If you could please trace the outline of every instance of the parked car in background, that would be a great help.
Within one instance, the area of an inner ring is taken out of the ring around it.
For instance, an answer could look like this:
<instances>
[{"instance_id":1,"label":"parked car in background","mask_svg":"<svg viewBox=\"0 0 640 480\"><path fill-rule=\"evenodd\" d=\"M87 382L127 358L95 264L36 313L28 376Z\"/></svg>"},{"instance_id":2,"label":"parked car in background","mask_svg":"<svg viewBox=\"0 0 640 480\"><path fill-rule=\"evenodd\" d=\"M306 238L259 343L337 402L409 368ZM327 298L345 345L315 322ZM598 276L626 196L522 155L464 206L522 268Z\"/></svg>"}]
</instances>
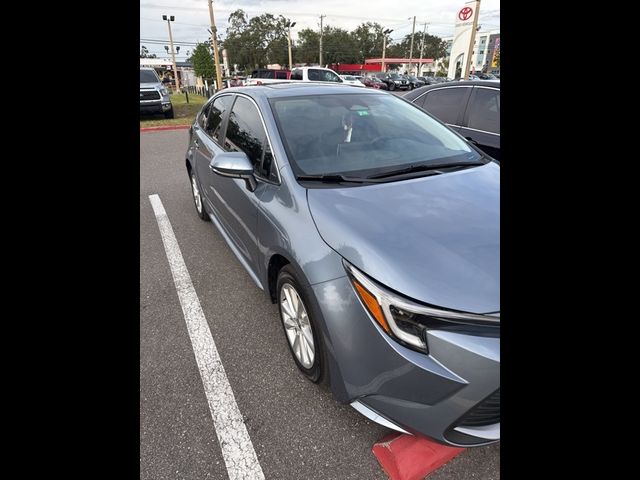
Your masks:
<instances>
[{"instance_id":1,"label":"parked car in background","mask_svg":"<svg viewBox=\"0 0 640 480\"><path fill-rule=\"evenodd\" d=\"M426 85L426 83L415 76L411 75L404 76L406 77L410 85L410 90L421 87Z\"/></svg>"},{"instance_id":2,"label":"parked car in background","mask_svg":"<svg viewBox=\"0 0 640 480\"><path fill-rule=\"evenodd\" d=\"M366 87L371 88L386 90L388 90L388 88L387 84L378 78L376 77L364 77L361 81Z\"/></svg>"},{"instance_id":3,"label":"parked car in background","mask_svg":"<svg viewBox=\"0 0 640 480\"><path fill-rule=\"evenodd\" d=\"M481 73L477 74L477 77L482 80L495 80L500 78L498 77L497 77L493 74L489 73Z\"/></svg>"},{"instance_id":4,"label":"parked car in background","mask_svg":"<svg viewBox=\"0 0 640 480\"><path fill-rule=\"evenodd\" d=\"M307 82L324 82L345 83L336 72L330 69L321 67L299 67L293 69L291 75L291 80L295 80Z\"/></svg>"},{"instance_id":5,"label":"parked car in background","mask_svg":"<svg viewBox=\"0 0 640 480\"><path fill-rule=\"evenodd\" d=\"M254 70L251 75L245 80L244 85L256 85L279 82L290 79L291 75L291 71L287 70L261 69L257 70Z\"/></svg>"},{"instance_id":6,"label":"parked car in background","mask_svg":"<svg viewBox=\"0 0 640 480\"><path fill-rule=\"evenodd\" d=\"M417 78L425 84L423 85L429 85L437 83L434 77L428 76L418 76Z\"/></svg>"},{"instance_id":7,"label":"parked car in background","mask_svg":"<svg viewBox=\"0 0 640 480\"><path fill-rule=\"evenodd\" d=\"M408 90L410 87L408 80L402 76L396 73L386 73L382 72L380 73L376 73L375 76L386 84L389 90L392 91L399 89Z\"/></svg>"},{"instance_id":8,"label":"parked car in background","mask_svg":"<svg viewBox=\"0 0 640 480\"><path fill-rule=\"evenodd\" d=\"M345 84L351 85L359 87L364 87L364 85L357 77L350 75L339 75Z\"/></svg>"},{"instance_id":9,"label":"parked car in background","mask_svg":"<svg viewBox=\"0 0 640 480\"><path fill-rule=\"evenodd\" d=\"M162 113L167 118L174 118L174 110L170 99L169 92L158 76L154 69L141 67L140 70L140 113L145 114Z\"/></svg>"},{"instance_id":10,"label":"parked car in background","mask_svg":"<svg viewBox=\"0 0 640 480\"><path fill-rule=\"evenodd\" d=\"M422 87L406 94L403 98L414 103L434 116L462 135L496 160L500 160L500 82L495 80L479 80L441 84Z\"/></svg>"},{"instance_id":11,"label":"parked car in background","mask_svg":"<svg viewBox=\"0 0 640 480\"><path fill-rule=\"evenodd\" d=\"M400 431L426 435L446 444L463 447L485 445L500 440L500 165L416 106L392 94L349 86L301 82L225 89L213 96L202 108L190 130L184 163L198 217L212 222L252 280L279 309L283 338L300 373L313 383L328 383L337 401L348 404L369 419Z\"/></svg>"}]
</instances>

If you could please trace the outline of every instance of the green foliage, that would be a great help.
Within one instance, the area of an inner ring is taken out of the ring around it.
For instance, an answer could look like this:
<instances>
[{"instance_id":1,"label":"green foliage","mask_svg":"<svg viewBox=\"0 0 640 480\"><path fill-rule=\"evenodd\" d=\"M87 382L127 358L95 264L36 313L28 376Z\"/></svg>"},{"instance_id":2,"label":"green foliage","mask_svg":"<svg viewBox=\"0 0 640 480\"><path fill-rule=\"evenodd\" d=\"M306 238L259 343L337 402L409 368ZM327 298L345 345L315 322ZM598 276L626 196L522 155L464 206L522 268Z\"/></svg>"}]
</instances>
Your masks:
<instances>
[{"instance_id":1,"label":"green foliage","mask_svg":"<svg viewBox=\"0 0 640 480\"><path fill-rule=\"evenodd\" d=\"M193 64L194 72L196 76L200 76L210 80L214 78L216 74L213 56L213 50L208 42L204 42L202 43L198 43L194 49L192 55L187 60Z\"/></svg>"},{"instance_id":2,"label":"green foliage","mask_svg":"<svg viewBox=\"0 0 640 480\"><path fill-rule=\"evenodd\" d=\"M247 15L241 8L230 14L226 38L222 43L228 54L230 64L237 64L241 70L249 71L256 68L261 68L274 63L284 64L288 63L288 57L287 24L290 20L281 15L277 17L268 13L248 19Z\"/></svg>"}]
</instances>

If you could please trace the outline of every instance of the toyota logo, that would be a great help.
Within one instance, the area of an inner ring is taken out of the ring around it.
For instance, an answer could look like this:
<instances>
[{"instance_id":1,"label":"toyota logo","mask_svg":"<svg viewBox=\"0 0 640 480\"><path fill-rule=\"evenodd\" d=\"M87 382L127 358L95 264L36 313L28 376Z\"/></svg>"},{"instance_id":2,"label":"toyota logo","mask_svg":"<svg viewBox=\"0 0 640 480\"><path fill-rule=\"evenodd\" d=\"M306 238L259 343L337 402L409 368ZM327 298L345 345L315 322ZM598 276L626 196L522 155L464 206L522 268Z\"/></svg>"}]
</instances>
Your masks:
<instances>
[{"instance_id":1,"label":"toyota logo","mask_svg":"<svg viewBox=\"0 0 640 480\"><path fill-rule=\"evenodd\" d=\"M465 7L460 10L458 15L459 19L463 21L467 20L471 17L473 13L473 9L470 7Z\"/></svg>"}]
</instances>

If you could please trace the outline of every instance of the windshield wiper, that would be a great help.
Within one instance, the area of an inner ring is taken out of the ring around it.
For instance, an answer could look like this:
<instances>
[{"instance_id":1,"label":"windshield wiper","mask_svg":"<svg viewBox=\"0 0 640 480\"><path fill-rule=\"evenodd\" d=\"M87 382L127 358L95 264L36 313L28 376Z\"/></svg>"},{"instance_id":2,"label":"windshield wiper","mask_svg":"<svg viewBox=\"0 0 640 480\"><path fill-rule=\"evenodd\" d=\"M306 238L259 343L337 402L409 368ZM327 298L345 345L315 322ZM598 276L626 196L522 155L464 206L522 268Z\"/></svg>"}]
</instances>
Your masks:
<instances>
[{"instance_id":1,"label":"windshield wiper","mask_svg":"<svg viewBox=\"0 0 640 480\"><path fill-rule=\"evenodd\" d=\"M425 164L411 165L407 167L378 174L376 174L366 178L371 179L376 179L405 174L426 171L433 171L442 169L446 169L454 167L462 167L484 165L484 162L478 161L468 161L466 162L453 162L433 164Z\"/></svg>"},{"instance_id":2,"label":"windshield wiper","mask_svg":"<svg viewBox=\"0 0 640 480\"><path fill-rule=\"evenodd\" d=\"M322 174L316 175L299 175L296 177L298 180L309 181L317 181L331 183L341 182L358 183L362 183L368 180L365 178L350 177L341 175L333 174L326 175Z\"/></svg>"}]
</instances>

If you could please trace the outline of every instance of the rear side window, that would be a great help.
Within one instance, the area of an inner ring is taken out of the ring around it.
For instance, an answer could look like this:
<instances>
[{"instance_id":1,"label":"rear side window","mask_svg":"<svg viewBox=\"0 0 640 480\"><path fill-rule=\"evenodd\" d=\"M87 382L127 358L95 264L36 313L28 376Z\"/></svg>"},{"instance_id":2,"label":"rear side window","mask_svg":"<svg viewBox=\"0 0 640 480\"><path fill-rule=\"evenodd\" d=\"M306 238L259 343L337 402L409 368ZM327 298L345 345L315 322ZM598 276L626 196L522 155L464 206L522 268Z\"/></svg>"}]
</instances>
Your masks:
<instances>
[{"instance_id":1,"label":"rear side window","mask_svg":"<svg viewBox=\"0 0 640 480\"><path fill-rule=\"evenodd\" d=\"M279 71L277 72L276 73L276 78L279 79L287 79L287 72Z\"/></svg>"},{"instance_id":2,"label":"rear side window","mask_svg":"<svg viewBox=\"0 0 640 480\"><path fill-rule=\"evenodd\" d=\"M231 95L226 95L217 98L214 100L208 113L205 130L208 135L217 140L220 140L219 136L223 118L226 111L230 108L233 98Z\"/></svg>"},{"instance_id":3,"label":"rear side window","mask_svg":"<svg viewBox=\"0 0 640 480\"><path fill-rule=\"evenodd\" d=\"M201 128L205 129L207 120L211 106L212 102L208 102L203 109L198 120L198 124Z\"/></svg>"},{"instance_id":4,"label":"rear side window","mask_svg":"<svg viewBox=\"0 0 640 480\"><path fill-rule=\"evenodd\" d=\"M476 88L470 104L468 116L468 126L470 128L498 134L500 133L500 91L495 89L481 88Z\"/></svg>"},{"instance_id":5,"label":"rear side window","mask_svg":"<svg viewBox=\"0 0 640 480\"><path fill-rule=\"evenodd\" d=\"M291 76L290 79L293 80L302 80L303 78L302 71L300 70L294 70L291 72Z\"/></svg>"},{"instance_id":6,"label":"rear side window","mask_svg":"<svg viewBox=\"0 0 640 480\"><path fill-rule=\"evenodd\" d=\"M429 92L423 97L423 103L421 106L430 113L443 122L451 124L456 124L460 112L463 107L470 87L456 87L452 88L437 89Z\"/></svg>"},{"instance_id":7,"label":"rear side window","mask_svg":"<svg viewBox=\"0 0 640 480\"><path fill-rule=\"evenodd\" d=\"M255 105L246 98L238 96L230 114L224 147L230 151L242 151L247 154L254 168L255 173L261 177L278 181L274 166L272 173L273 156L266 140L266 134L258 111Z\"/></svg>"},{"instance_id":8,"label":"rear side window","mask_svg":"<svg viewBox=\"0 0 640 480\"><path fill-rule=\"evenodd\" d=\"M313 69L308 69L308 79L311 81L318 81L337 82L341 82L341 79L337 75L330 71L325 70Z\"/></svg>"}]
</instances>

